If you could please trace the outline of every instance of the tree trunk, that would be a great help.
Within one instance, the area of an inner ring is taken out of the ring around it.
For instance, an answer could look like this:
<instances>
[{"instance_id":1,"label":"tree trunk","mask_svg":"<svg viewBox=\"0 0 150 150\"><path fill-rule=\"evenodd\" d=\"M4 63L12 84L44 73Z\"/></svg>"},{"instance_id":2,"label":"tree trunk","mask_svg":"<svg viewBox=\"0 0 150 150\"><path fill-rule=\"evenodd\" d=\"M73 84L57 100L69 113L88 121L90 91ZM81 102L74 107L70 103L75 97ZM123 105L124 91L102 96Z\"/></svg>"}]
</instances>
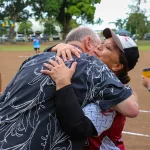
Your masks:
<instances>
[{"instance_id":1,"label":"tree trunk","mask_svg":"<svg viewBox=\"0 0 150 150\"><path fill-rule=\"evenodd\" d=\"M66 15L64 18L63 32L63 41L65 39L69 31L69 24L71 19L72 18Z\"/></svg>"},{"instance_id":2,"label":"tree trunk","mask_svg":"<svg viewBox=\"0 0 150 150\"><path fill-rule=\"evenodd\" d=\"M63 27L63 41L65 39L67 34L68 34L69 30L69 25L71 18L71 16L70 15L65 13L66 1L64 0L62 5L61 6L57 19L58 23L59 21L60 23Z\"/></svg>"},{"instance_id":3,"label":"tree trunk","mask_svg":"<svg viewBox=\"0 0 150 150\"><path fill-rule=\"evenodd\" d=\"M14 43L15 41L14 40L15 30L14 32L15 24L13 28L10 24L9 30L10 28L9 33L9 39L10 43ZM14 17L10 17L10 20L13 20L14 22L15 23L17 19L17 16L12 16Z\"/></svg>"},{"instance_id":4,"label":"tree trunk","mask_svg":"<svg viewBox=\"0 0 150 150\"><path fill-rule=\"evenodd\" d=\"M14 43L14 27L10 27L9 33L9 37L10 43Z\"/></svg>"}]
</instances>

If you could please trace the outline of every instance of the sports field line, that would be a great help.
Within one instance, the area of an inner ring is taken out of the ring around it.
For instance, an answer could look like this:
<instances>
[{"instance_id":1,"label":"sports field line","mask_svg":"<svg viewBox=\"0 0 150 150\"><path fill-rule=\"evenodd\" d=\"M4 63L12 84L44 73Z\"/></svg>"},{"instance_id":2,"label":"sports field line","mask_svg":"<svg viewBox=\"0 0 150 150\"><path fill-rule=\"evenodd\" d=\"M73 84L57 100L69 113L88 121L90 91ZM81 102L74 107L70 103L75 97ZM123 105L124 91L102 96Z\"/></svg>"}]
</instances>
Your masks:
<instances>
[{"instance_id":1,"label":"sports field line","mask_svg":"<svg viewBox=\"0 0 150 150\"><path fill-rule=\"evenodd\" d=\"M150 111L148 110L138 110L141 112L146 113L150 113Z\"/></svg>"},{"instance_id":2,"label":"sports field line","mask_svg":"<svg viewBox=\"0 0 150 150\"><path fill-rule=\"evenodd\" d=\"M139 136L146 137L150 137L150 135L149 135L138 133L130 132L124 131L121 133L125 134ZM150 113L150 111L146 110L139 110L140 112L145 113Z\"/></svg>"},{"instance_id":3,"label":"sports field line","mask_svg":"<svg viewBox=\"0 0 150 150\"><path fill-rule=\"evenodd\" d=\"M19 58L26 57L31 57L29 56L18 56Z\"/></svg>"},{"instance_id":4,"label":"sports field line","mask_svg":"<svg viewBox=\"0 0 150 150\"><path fill-rule=\"evenodd\" d=\"M137 133L124 131L122 133L130 135L140 136L145 137L150 137L150 135L148 135Z\"/></svg>"}]
</instances>

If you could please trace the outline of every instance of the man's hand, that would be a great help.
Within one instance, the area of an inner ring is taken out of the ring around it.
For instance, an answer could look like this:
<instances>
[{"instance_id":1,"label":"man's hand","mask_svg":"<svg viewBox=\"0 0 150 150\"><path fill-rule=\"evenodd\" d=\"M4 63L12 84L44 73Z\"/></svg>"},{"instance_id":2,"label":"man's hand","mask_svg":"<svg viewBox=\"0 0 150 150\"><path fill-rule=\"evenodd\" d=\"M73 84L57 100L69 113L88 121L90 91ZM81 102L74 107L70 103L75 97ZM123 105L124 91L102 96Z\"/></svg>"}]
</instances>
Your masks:
<instances>
[{"instance_id":1,"label":"man's hand","mask_svg":"<svg viewBox=\"0 0 150 150\"><path fill-rule=\"evenodd\" d=\"M71 68L66 67L66 66L63 61L60 57L56 56L57 61L50 60L50 62L49 60L50 64L44 63L44 66L49 70L41 70L41 72L45 74L50 76L56 83L56 90L58 90L63 87L68 85L71 84L71 80L76 68L77 62L73 62L71 66Z\"/></svg>"},{"instance_id":2,"label":"man's hand","mask_svg":"<svg viewBox=\"0 0 150 150\"><path fill-rule=\"evenodd\" d=\"M69 44L61 43L59 44L54 47L53 47L51 51L53 51L57 52L57 56L62 56L63 60L66 61L67 61L67 57L71 62L73 60L72 55L73 54L77 57L79 58L80 57L80 53L83 52L74 46Z\"/></svg>"}]
</instances>

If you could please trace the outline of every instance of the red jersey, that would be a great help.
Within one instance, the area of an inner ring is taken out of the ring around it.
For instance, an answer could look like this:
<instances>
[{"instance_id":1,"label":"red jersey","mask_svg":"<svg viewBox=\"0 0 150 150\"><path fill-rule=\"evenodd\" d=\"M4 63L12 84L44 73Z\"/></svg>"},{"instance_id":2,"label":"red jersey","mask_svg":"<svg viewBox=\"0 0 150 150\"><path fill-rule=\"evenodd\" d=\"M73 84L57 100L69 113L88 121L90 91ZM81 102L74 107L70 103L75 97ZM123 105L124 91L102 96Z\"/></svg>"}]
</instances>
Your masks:
<instances>
[{"instance_id":1,"label":"red jersey","mask_svg":"<svg viewBox=\"0 0 150 150\"><path fill-rule=\"evenodd\" d=\"M84 150L107 150L105 149L114 150L125 150L124 144L122 140L122 133L126 119L126 117L121 114L120 113L116 111L116 115L115 116L112 124L111 127L99 135L100 136L94 137L88 138L88 139L85 144Z\"/></svg>"}]
</instances>

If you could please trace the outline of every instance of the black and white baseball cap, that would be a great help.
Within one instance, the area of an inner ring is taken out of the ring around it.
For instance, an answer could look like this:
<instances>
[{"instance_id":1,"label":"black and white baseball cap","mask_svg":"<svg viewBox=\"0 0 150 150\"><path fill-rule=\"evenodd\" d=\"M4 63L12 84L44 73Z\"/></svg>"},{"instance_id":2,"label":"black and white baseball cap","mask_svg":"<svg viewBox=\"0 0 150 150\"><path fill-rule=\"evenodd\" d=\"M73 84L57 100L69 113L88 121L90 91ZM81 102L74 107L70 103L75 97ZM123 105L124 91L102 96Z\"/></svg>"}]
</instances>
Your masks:
<instances>
[{"instance_id":1,"label":"black and white baseball cap","mask_svg":"<svg viewBox=\"0 0 150 150\"><path fill-rule=\"evenodd\" d=\"M138 61L139 56L139 52L138 48L136 44L130 37L126 36L122 36L116 35L110 28L106 28L103 30L103 34L106 39L110 38L111 37L112 37L116 44L123 53L124 53L128 63L128 67L129 71L132 70Z\"/></svg>"}]
</instances>

